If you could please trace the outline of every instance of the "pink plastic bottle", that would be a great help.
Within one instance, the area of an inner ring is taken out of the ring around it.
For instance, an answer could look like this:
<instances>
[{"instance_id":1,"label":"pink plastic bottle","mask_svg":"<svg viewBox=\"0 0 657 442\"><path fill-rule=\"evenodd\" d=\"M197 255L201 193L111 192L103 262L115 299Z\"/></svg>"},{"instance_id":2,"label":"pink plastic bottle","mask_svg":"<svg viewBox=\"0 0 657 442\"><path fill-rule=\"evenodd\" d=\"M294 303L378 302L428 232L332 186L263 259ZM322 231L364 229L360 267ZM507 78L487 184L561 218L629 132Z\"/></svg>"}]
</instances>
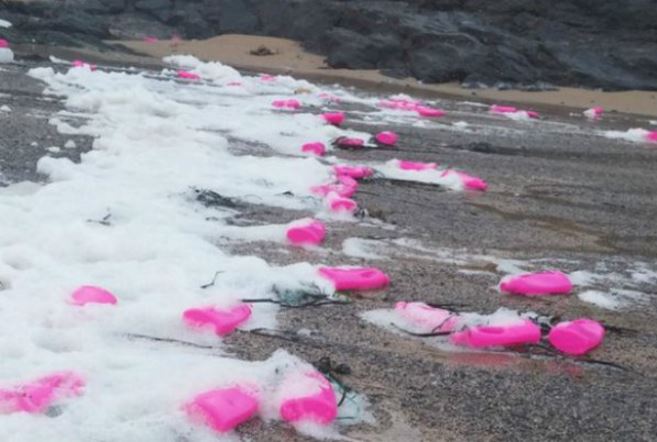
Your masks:
<instances>
[{"instance_id":1,"label":"pink plastic bottle","mask_svg":"<svg viewBox=\"0 0 657 442\"><path fill-rule=\"evenodd\" d=\"M323 113L321 116L327 123L335 126L339 126L344 122L345 118L345 113L343 112L326 112L328 113Z\"/></svg>"},{"instance_id":2,"label":"pink plastic bottle","mask_svg":"<svg viewBox=\"0 0 657 442\"><path fill-rule=\"evenodd\" d=\"M181 70L180 69L177 73L178 78L189 80L196 81L200 80L201 78L198 74L187 71Z\"/></svg>"},{"instance_id":3,"label":"pink plastic bottle","mask_svg":"<svg viewBox=\"0 0 657 442\"><path fill-rule=\"evenodd\" d=\"M89 286L85 285L78 288L71 294L71 302L76 305L81 306L91 303L102 304L110 304L114 305L118 302L117 298L110 292L102 288L94 286Z\"/></svg>"},{"instance_id":4,"label":"pink plastic bottle","mask_svg":"<svg viewBox=\"0 0 657 442\"><path fill-rule=\"evenodd\" d=\"M310 219L300 223L294 223L287 229L286 236L288 240L291 244L299 246L308 245L318 245L322 243L326 235L326 227L321 221Z\"/></svg>"},{"instance_id":5,"label":"pink plastic bottle","mask_svg":"<svg viewBox=\"0 0 657 442\"><path fill-rule=\"evenodd\" d=\"M314 142L310 143L306 143L302 145L302 152L306 153L310 153L319 156L324 156L326 152L326 147L323 143L319 142Z\"/></svg>"},{"instance_id":6,"label":"pink plastic bottle","mask_svg":"<svg viewBox=\"0 0 657 442\"><path fill-rule=\"evenodd\" d=\"M334 171L337 176L348 176L355 179L360 179L368 177L373 175L373 169L369 167L365 166L334 165Z\"/></svg>"},{"instance_id":7,"label":"pink plastic bottle","mask_svg":"<svg viewBox=\"0 0 657 442\"><path fill-rule=\"evenodd\" d=\"M331 212L338 213L348 213L352 214L356 212L357 208L357 203L353 200L347 197L343 197L332 191L326 196L326 200L328 207Z\"/></svg>"},{"instance_id":8,"label":"pink plastic bottle","mask_svg":"<svg viewBox=\"0 0 657 442\"><path fill-rule=\"evenodd\" d=\"M252 313L251 307L246 304L239 304L235 306L227 309L222 309L214 307L196 308L186 310L183 314L184 321L191 327L199 328L211 327L217 336L224 336L229 334L234 331L237 327L247 321L250 317Z\"/></svg>"},{"instance_id":9,"label":"pink plastic bottle","mask_svg":"<svg viewBox=\"0 0 657 442\"><path fill-rule=\"evenodd\" d=\"M497 113L501 114L506 113L514 113L519 111L516 107L508 106L503 106L494 104L490 107L489 111L492 113Z\"/></svg>"},{"instance_id":10,"label":"pink plastic bottle","mask_svg":"<svg viewBox=\"0 0 657 442\"><path fill-rule=\"evenodd\" d=\"M573 287L569 277L565 274L559 271L543 271L545 272L530 273L506 276L500 283L500 290L505 293L530 296L547 295L567 294L571 292Z\"/></svg>"},{"instance_id":11,"label":"pink plastic bottle","mask_svg":"<svg viewBox=\"0 0 657 442\"><path fill-rule=\"evenodd\" d=\"M389 131L385 131L378 133L375 137L376 141L380 144L388 146L392 146L396 145L399 137L396 133Z\"/></svg>"},{"instance_id":12,"label":"pink plastic bottle","mask_svg":"<svg viewBox=\"0 0 657 442\"><path fill-rule=\"evenodd\" d=\"M55 402L61 399L80 395L85 384L84 379L75 373L71 372L61 372L52 374L35 380L26 384L22 384L6 389L0 389L0 414L5 413L23 412L32 413L41 413L45 411Z\"/></svg>"},{"instance_id":13,"label":"pink plastic bottle","mask_svg":"<svg viewBox=\"0 0 657 442\"><path fill-rule=\"evenodd\" d=\"M548 338L551 344L561 352L569 355L578 356L586 354L596 348L603 342L605 334L605 329L601 324L593 320L583 318L568 322L562 322L554 326L550 331Z\"/></svg>"},{"instance_id":14,"label":"pink plastic bottle","mask_svg":"<svg viewBox=\"0 0 657 442\"><path fill-rule=\"evenodd\" d=\"M422 302L402 302L395 303L395 311L398 315L417 327L428 331L445 332L453 331L458 320L458 316L454 313L444 309L432 307Z\"/></svg>"},{"instance_id":15,"label":"pink plastic bottle","mask_svg":"<svg viewBox=\"0 0 657 442\"><path fill-rule=\"evenodd\" d=\"M462 331L451 334L450 339L453 344L475 348L481 348L501 346L511 346L525 344L537 344L541 338L541 328L528 319L517 323L504 326L479 326L466 329Z\"/></svg>"},{"instance_id":16,"label":"pink plastic bottle","mask_svg":"<svg viewBox=\"0 0 657 442\"><path fill-rule=\"evenodd\" d=\"M657 131L649 131L645 136L647 141L652 142L657 142Z\"/></svg>"},{"instance_id":17,"label":"pink plastic bottle","mask_svg":"<svg viewBox=\"0 0 657 442\"><path fill-rule=\"evenodd\" d=\"M363 291L374 290L384 288L389 285L390 280L388 276L380 270L372 267L368 268L363 267L351 268L329 267L319 267L319 274L323 277L328 279L333 282L336 291Z\"/></svg>"},{"instance_id":18,"label":"pink plastic bottle","mask_svg":"<svg viewBox=\"0 0 657 442\"><path fill-rule=\"evenodd\" d=\"M469 175L463 172L462 172L449 169L444 171L441 175L443 177L448 177L452 175L456 175L459 179L465 189L471 190L484 191L488 189L488 184L483 179Z\"/></svg>"},{"instance_id":19,"label":"pink plastic bottle","mask_svg":"<svg viewBox=\"0 0 657 442\"><path fill-rule=\"evenodd\" d=\"M256 393L245 387L236 386L232 387L212 390L198 395L185 408L189 416L194 420L200 420L213 429L218 432L224 433L232 430L241 424L249 420L258 412L259 406L259 402Z\"/></svg>"},{"instance_id":20,"label":"pink plastic bottle","mask_svg":"<svg viewBox=\"0 0 657 442\"><path fill-rule=\"evenodd\" d=\"M605 110L601 107L595 107L588 109L582 113L588 118L594 120L600 119L604 111Z\"/></svg>"},{"instance_id":21,"label":"pink plastic bottle","mask_svg":"<svg viewBox=\"0 0 657 442\"><path fill-rule=\"evenodd\" d=\"M432 162L433 163L418 162L402 160L399 160L398 165L400 169L404 170L415 171L419 171L432 170L437 168L437 164Z\"/></svg>"},{"instance_id":22,"label":"pink plastic bottle","mask_svg":"<svg viewBox=\"0 0 657 442\"><path fill-rule=\"evenodd\" d=\"M342 148L353 149L360 149L365 145L364 140L358 138L344 137L340 137L335 140L334 144Z\"/></svg>"},{"instance_id":23,"label":"pink plastic bottle","mask_svg":"<svg viewBox=\"0 0 657 442\"><path fill-rule=\"evenodd\" d=\"M431 107L419 105L415 107L416 112L421 116L431 118L436 118L443 117L447 113L443 110Z\"/></svg>"},{"instance_id":24,"label":"pink plastic bottle","mask_svg":"<svg viewBox=\"0 0 657 442\"><path fill-rule=\"evenodd\" d=\"M280 389L283 397L279 409L280 417L287 422L312 422L324 425L332 423L337 418L337 401L332 386L322 374L315 370L295 376L288 376L281 385ZM302 389L307 389L307 392L301 392Z\"/></svg>"}]
</instances>

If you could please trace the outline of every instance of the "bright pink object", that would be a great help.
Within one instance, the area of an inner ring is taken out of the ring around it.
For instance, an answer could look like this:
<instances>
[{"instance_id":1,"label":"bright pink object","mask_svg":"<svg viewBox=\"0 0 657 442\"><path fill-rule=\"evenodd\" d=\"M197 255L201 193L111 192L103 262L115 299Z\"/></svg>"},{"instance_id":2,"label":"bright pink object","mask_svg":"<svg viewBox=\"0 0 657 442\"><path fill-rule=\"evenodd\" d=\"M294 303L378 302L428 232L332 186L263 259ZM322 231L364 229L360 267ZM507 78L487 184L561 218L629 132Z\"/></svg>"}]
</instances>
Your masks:
<instances>
[{"instance_id":1,"label":"bright pink object","mask_svg":"<svg viewBox=\"0 0 657 442\"><path fill-rule=\"evenodd\" d=\"M347 197L340 196L335 192L330 192L327 196L327 203L329 208L331 212L338 213L355 213L357 209L357 203L353 200Z\"/></svg>"},{"instance_id":2,"label":"bright pink object","mask_svg":"<svg viewBox=\"0 0 657 442\"><path fill-rule=\"evenodd\" d=\"M90 64L81 60L75 60L71 63L73 67L80 68L88 68L92 71L96 71L97 66L95 65Z\"/></svg>"},{"instance_id":3,"label":"bright pink object","mask_svg":"<svg viewBox=\"0 0 657 442\"><path fill-rule=\"evenodd\" d=\"M511 346L525 344L537 344L541 338L541 328L530 320L524 320L514 324L503 326L480 326L469 328L459 332L453 333L450 337L451 342L457 345L465 346L475 348L481 348L503 346Z\"/></svg>"},{"instance_id":4,"label":"bright pink object","mask_svg":"<svg viewBox=\"0 0 657 442\"><path fill-rule=\"evenodd\" d=\"M266 82L272 82L276 80L276 77L268 74L260 74L259 78L260 78L261 81Z\"/></svg>"},{"instance_id":5,"label":"bright pink object","mask_svg":"<svg viewBox=\"0 0 657 442\"><path fill-rule=\"evenodd\" d=\"M481 178L469 175L463 172L462 172L449 169L444 171L441 175L443 177L448 177L452 175L456 175L459 179L465 189L471 190L484 191L488 189L488 184Z\"/></svg>"},{"instance_id":6,"label":"bright pink object","mask_svg":"<svg viewBox=\"0 0 657 442\"><path fill-rule=\"evenodd\" d=\"M300 108L301 107L301 103L299 100L295 99L288 99L286 100L282 99L278 99L280 100L275 100L272 102L272 106L279 109L288 109L295 110Z\"/></svg>"},{"instance_id":7,"label":"bright pink object","mask_svg":"<svg viewBox=\"0 0 657 442\"><path fill-rule=\"evenodd\" d=\"M504 106L493 104L492 106L491 104L489 111L493 113L501 113L499 114L508 113L514 113L519 111L516 107L508 106Z\"/></svg>"},{"instance_id":8,"label":"bright pink object","mask_svg":"<svg viewBox=\"0 0 657 442\"><path fill-rule=\"evenodd\" d=\"M646 135L646 137L647 141L652 142L657 142L657 131L649 131Z\"/></svg>"},{"instance_id":9,"label":"bright pink object","mask_svg":"<svg viewBox=\"0 0 657 442\"><path fill-rule=\"evenodd\" d=\"M413 111L417 108L420 103L419 101L406 99L390 99L386 100L381 100L378 106L390 109L400 110Z\"/></svg>"},{"instance_id":10,"label":"bright pink object","mask_svg":"<svg viewBox=\"0 0 657 442\"><path fill-rule=\"evenodd\" d=\"M569 355L578 356L586 354L596 348L603 342L605 334L605 328L599 323L592 320L583 318L568 322L563 322L556 325L551 329L548 338L551 344L561 352Z\"/></svg>"},{"instance_id":11,"label":"bright pink object","mask_svg":"<svg viewBox=\"0 0 657 442\"><path fill-rule=\"evenodd\" d=\"M371 176L374 172L372 168L365 166L336 165L334 168L334 172L339 176L348 176L355 179L360 179L365 178Z\"/></svg>"},{"instance_id":12,"label":"bright pink object","mask_svg":"<svg viewBox=\"0 0 657 442\"><path fill-rule=\"evenodd\" d=\"M215 307L195 308L186 310L183 314L184 321L191 327L211 327L217 336L224 336L229 334L234 331L237 327L249 319L252 313L251 307L246 304L240 304L228 309L220 309Z\"/></svg>"},{"instance_id":13,"label":"bright pink object","mask_svg":"<svg viewBox=\"0 0 657 442\"><path fill-rule=\"evenodd\" d=\"M442 117L447 114L444 110L431 107L418 105L415 109L419 115L424 117L435 118Z\"/></svg>"},{"instance_id":14,"label":"bright pink object","mask_svg":"<svg viewBox=\"0 0 657 442\"><path fill-rule=\"evenodd\" d=\"M201 79L200 75L188 71L180 70L177 73L178 78L197 81Z\"/></svg>"},{"instance_id":15,"label":"bright pink object","mask_svg":"<svg viewBox=\"0 0 657 442\"><path fill-rule=\"evenodd\" d=\"M505 293L530 296L545 295L567 294L572 291L573 286L568 276L559 271L544 271L546 272L531 273L507 276L500 283L500 290Z\"/></svg>"},{"instance_id":16,"label":"bright pink object","mask_svg":"<svg viewBox=\"0 0 657 442\"><path fill-rule=\"evenodd\" d=\"M318 156L322 156L325 155L326 151L326 147L323 143L319 142L313 142L311 143L306 143L302 145L302 152L306 153L310 153Z\"/></svg>"},{"instance_id":17,"label":"bright pink object","mask_svg":"<svg viewBox=\"0 0 657 442\"><path fill-rule=\"evenodd\" d=\"M312 371L307 373L302 374L303 378L301 379L297 376L290 376L285 379L280 388L284 396L280 405L279 412L282 419L287 422L292 422L309 421L323 425L327 425L333 422L337 416L337 401L332 386L322 374L316 371ZM305 387L309 390L307 393L295 393L301 389L300 386ZM286 395L285 391L292 391L293 393Z\"/></svg>"},{"instance_id":18,"label":"bright pink object","mask_svg":"<svg viewBox=\"0 0 657 442\"><path fill-rule=\"evenodd\" d=\"M359 149L363 147L365 143L363 139L358 138L342 137L338 137L334 143L338 146L344 148L355 149Z\"/></svg>"},{"instance_id":19,"label":"bright pink object","mask_svg":"<svg viewBox=\"0 0 657 442\"><path fill-rule=\"evenodd\" d=\"M344 122L345 118L345 113L343 112L328 112L321 115L324 120L328 123L335 126L339 126Z\"/></svg>"},{"instance_id":20,"label":"bright pink object","mask_svg":"<svg viewBox=\"0 0 657 442\"><path fill-rule=\"evenodd\" d=\"M601 107L594 107L589 109L588 109L582 113L588 118L591 119L595 120L600 119L605 110Z\"/></svg>"},{"instance_id":21,"label":"bright pink object","mask_svg":"<svg viewBox=\"0 0 657 442\"><path fill-rule=\"evenodd\" d=\"M147 43L151 44L156 43L159 41L158 38L157 38L153 36L148 36L143 39L145 43Z\"/></svg>"},{"instance_id":22,"label":"bright pink object","mask_svg":"<svg viewBox=\"0 0 657 442\"><path fill-rule=\"evenodd\" d=\"M227 432L232 430L241 424L251 419L257 412L259 408L259 402L255 393L250 391L246 388L238 387L232 387L212 390L198 395L185 408L189 416L194 420L199 419L204 423L216 431L222 433Z\"/></svg>"},{"instance_id":23,"label":"bright pink object","mask_svg":"<svg viewBox=\"0 0 657 442\"><path fill-rule=\"evenodd\" d=\"M381 144L389 146L394 146L397 142L399 137L396 133L389 131L385 131L378 133L375 137L376 141Z\"/></svg>"},{"instance_id":24,"label":"bright pink object","mask_svg":"<svg viewBox=\"0 0 657 442\"><path fill-rule=\"evenodd\" d=\"M75 290L71 296L72 303L81 306L91 303L100 304L115 304L118 302L116 297L108 291L102 288L94 286L81 286Z\"/></svg>"},{"instance_id":25,"label":"bright pink object","mask_svg":"<svg viewBox=\"0 0 657 442\"><path fill-rule=\"evenodd\" d=\"M326 235L326 228L324 224L317 220L311 219L304 223L296 223L292 225L287 229L286 236L288 240L291 244L300 246L305 245L318 245L322 243Z\"/></svg>"},{"instance_id":26,"label":"bright pink object","mask_svg":"<svg viewBox=\"0 0 657 442\"><path fill-rule=\"evenodd\" d=\"M419 171L432 170L437 168L437 164L435 163L416 162L403 160L399 160L398 164L400 169L405 170L415 171Z\"/></svg>"},{"instance_id":27,"label":"bright pink object","mask_svg":"<svg viewBox=\"0 0 657 442\"><path fill-rule=\"evenodd\" d=\"M325 197L334 192L339 197L345 198L349 198L355 194L358 186L357 182L353 184L345 184L341 182L337 184L324 184L316 186L311 187L311 192L319 196Z\"/></svg>"},{"instance_id":28,"label":"bright pink object","mask_svg":"<svg viewBox=\"0 0 657 442\"><path fill-rule=\"evenodd\" d=\"M62 372L46 376L25 384L21 384L7 389L0 389L0 414L7 413L21 412L34 413L41 413L45 411L55 402L61 399L80 395L85 384L83 378L72 372Z\"/></svg>"},{"instance_id":29,"label":"bright pink object","mask_svg":"<svg viewBox=\"0 0 657 442\"><path fill-rule=\"evenodd\" d=\"M372 267L368 268L360 267L354 268L322 267L318 270L320 275L332 281L337 291L363 291L380 289L389 285L390 280L388 276L380 270Z\"/></svg>"},{"instance_id":30,"label":"bright pink object","mask_svg":"<svg viewBox=\"0 0 657 442\"><path fill-rule=\"evenodd\" d=\"M444 309L432 307L422 302L402 302L395 303L395 312L400 316L415 326L427 331L444 332L448 332L453 331L456 325L458 318L456 314Z\"/></svg>"},{"instance_id":31,"label":"bright pink object","mask_svg":"<svg viewBox=\"0 0 657 442\"><path fill-rule=\"evenodd\" d=\"M539 113L535 111L525 111L528 116L533 119L539 119L540 117Z\"/></svg>"},{"instance_id":32,"label":"bright pink object","mask_svg":"<svg viewBox=\"0 0 657 442\"><path fill-rule=\"evenodd\" d=\"M8 41L5 39L1 39L0 37L0 48L8 48L10 46Z\"/></svg>"}]
</instances>

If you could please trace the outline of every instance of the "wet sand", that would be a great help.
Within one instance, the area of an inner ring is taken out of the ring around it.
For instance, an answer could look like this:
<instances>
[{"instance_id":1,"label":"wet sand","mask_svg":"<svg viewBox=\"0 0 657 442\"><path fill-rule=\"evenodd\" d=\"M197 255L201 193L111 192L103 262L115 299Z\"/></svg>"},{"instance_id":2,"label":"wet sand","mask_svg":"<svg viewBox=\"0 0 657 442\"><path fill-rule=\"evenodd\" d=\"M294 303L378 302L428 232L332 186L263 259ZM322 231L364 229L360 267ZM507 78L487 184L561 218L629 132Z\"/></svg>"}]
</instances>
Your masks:
<instances>
[{"instance_id":1,"label":"wet sand","mask_svg":"<svg viewBox=\"0 0 657 442\"><path fill-rule=\"evenodd\" d=\"M532 92L518 91L501 91L494 89L484 89L472 90L464 89L457 83L435 84L424 84L414 79L396 79L386 76L375 70L329 69L322 56L306 52L300 44L292 40L269 37L227 34L206 40L181 41L177 43L167 40L150 43L142 41L126 41L114 42L139 53L159 58L173 54L191 54L205 61L216 60L243 70L259 71L275 74L286 73L316 81L348 83L367 90L395 90L425 96L452 98L470 98L491 103L520 103L542 108L558 106L580 110L602 105L607 111L612 111L642 115L657 116L657 91L645 91L607 92L564 87L557 91ZM249 52L261 46L269 48L275 54L261 56L253 55Z\"/></svg>"}]
</instances>

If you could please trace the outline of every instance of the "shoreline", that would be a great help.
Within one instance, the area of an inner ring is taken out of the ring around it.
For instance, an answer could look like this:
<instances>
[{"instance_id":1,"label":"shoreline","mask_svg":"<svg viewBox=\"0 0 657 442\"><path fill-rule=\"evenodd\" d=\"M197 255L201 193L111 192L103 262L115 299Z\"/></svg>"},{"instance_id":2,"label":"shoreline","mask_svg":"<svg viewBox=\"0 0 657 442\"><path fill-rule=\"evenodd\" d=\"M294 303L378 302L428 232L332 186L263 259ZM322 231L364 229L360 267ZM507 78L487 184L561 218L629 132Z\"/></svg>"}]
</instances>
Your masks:
<instances>
[{"instance_id":1,"label":"shoreline","mask_svg":"<svg viewBox=\"0 0 657 442\"><path fill-rule=\"evenodd\" d=\"M187 40L174 43L169 40L162 40L152 43L141 41L112 41L113 44L122 46L134 52L161 59L165 56L175 54L189 54L205 61L218 61L238 69L276 74L288 74L318 82L329 83L338 82L373 91L393 91L418 95L430 98L467 99L500 104L506 103L553 108L568 108L580 112L594 106L603 106L606 111L646 116L657 116L657 91L637 91L607 92L567 87L562 87L556 91L531 92L514 90L501 91L494 89L463 89L458 83L424 84L412 78L398 79L386 76L375 70L331 69L325 63L323 57L305 51L297 41L279 38L233 34L228 34L205 40ZM273 55L256 56L248 53L262 45L273 51Z\"/></svg>"}]
</instances>

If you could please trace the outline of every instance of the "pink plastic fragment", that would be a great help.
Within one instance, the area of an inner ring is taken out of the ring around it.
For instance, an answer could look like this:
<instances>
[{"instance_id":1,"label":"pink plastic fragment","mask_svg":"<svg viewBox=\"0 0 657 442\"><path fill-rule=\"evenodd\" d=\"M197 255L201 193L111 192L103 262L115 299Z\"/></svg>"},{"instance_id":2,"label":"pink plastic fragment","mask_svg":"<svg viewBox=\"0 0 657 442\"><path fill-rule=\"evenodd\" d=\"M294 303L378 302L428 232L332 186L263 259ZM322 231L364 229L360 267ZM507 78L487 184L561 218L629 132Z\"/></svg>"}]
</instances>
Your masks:
<instances>
[{"instance_id":1,"label":"pink plastic fragment","mask_svg":"<svg viewBox=\"0 0 657 442\"><path fill-rule=\"evenodd\" d=\"M323 143L319 142L313 142L309 143L306 143L302 145L302 152L307 153L313 154L319 156L324 156L326 152L326 147Z\"/></svg>"},{"instance_id":2,"label":"pink plastic fragment","mask_svg":"<svg viewBox=\"0 0 657 442\"><path fill-rule=\"evenodd\" d=\"M219 336L224 336L229 334L234 331L237 327L247 321L250 317L252 313L251 307L246 304L239 304L227 309L222 309L214 307L194 308L186 310L183 314L184 321L190 326L200 328L208 327L212 328L215 334Z\"/></svg>"},{"instance_id":3,"label":"pink plastic fragment","mask_svg":"<svg viewBox=\"0 0 657 442\"><path fill-rule=\"evenodd\" d=\"M569 277L565 274L559 271L544 271L546 272L529 273L518 275L511 275L503 278L500 284L500 290L505 293L530 296L549 295L567 294L571 292L573 287Z\"/></svg>"},{"instance_id":4,"label":"pink plastic fragment","mask_svg":"<svg viewBox=\"0 0 657 442\"><path fill-rule=\"evenodd\" d=\"M5 39L0 38L0 48L9 48L9 42Z\"/></svg>"},{"instance_id":5,"label":"pink plastic fragment","mask_svg":"<svg viewBox=\"0 0 657 442\"><path fill-rule=\"evenodd\" d=\"M339 126L344 122L345 118L345 113L343 112L326 112L328 113L323 113L321 116L327 123L335 126Z\"/></svg>"},{"instance_id":6,"label":"pink plastic fragment","mask_svg":"<svg viewBox=\"0 0 657 442\"><path fill-rule=\"evenodd\" d=\"M399 160L398 164L400 169L404 170L415 171L419 171L432 170L437 168L437 164L432 162L433 163L418 162L402 160Z\"/></svg>"},{"instance_id":7,"label":"pink plastic fragment","mask_svg":"<svg viewBox=\"0 0 657 442\"><path fill-rule=\"evenodd\" d=\"M94 286L81 286L75 290L71 296L71 302L76 305L82 306L90 303L101 304L110 304L114 305L118 302L117 298L110 292L102 288Z\"/></svg>"},{"instance_id":8,"label":"pink plastic fragment","mask_svg":"<svg viewBox=\"0 0 657 442\"><path fill-rule=\"evenodd\" d=\"M468 328L462 331L454 333L450 336L451 342L457 345L475 348L481 348L503 346L510 346L526 344L537 344L541 338L541 328L530 320L523 320L520 322L504 326L480 326Z\"/></svg>"},{"instance_id":9,"label":"pink plastic fragment","mask_svg":"<svg viewBox=\"0 0 657 442\"><path fill-rule=\"evenodd\" d=\"M369 267L343 268L337 267L319 267L319 274L332 281L337 291L364 291L380 289L389 285L390 280L388 276L377 268Z\"/></svg>"},{"instance_id":10,"label":"pink plastic fragment","mask_svg":"<svg viewBox=\"0 0 657 442\"><path fill-rule=\"evenodd\" d=\"M458 320L458 316L454 313L447 310L430 306L422 302L402 302L395 303L395 312L400 316L415 326L421 329L433 332L449 332L453 331Z\"/></svg>"},{"instance_id":11,"label":"pink plastic fragment","mask_svg":"<svg viewBox=\"0 0 657 442\"><path fill-rule=\"evenodd\" d=\"M280 100L275 100L272 102L272 106L279 109L286 109L295 110L300 108L301 107L301 103L299 100L295 99L278 99Z\"/></svg>"},{"instance_id":12,"label":"pink plastic fragment","mask_svg":"<svg viewBox=\"0 0 657 442\"><path fill-rule=\"evenodd\" d=\"M147 36L142 40L146 43L151 44L157 43L159 41L158 38L157 38L153 36Z\"/></svg>"},{"instance_id":13,"label":"pink plastic fragment","mask_svg":"<svg viewBox=\"0 0 657 442\"><path fill-rule=\"evenodd\" d=\"M342 136L337 138L334 142L336 146L347 149L359 149L363 147L365 143L364 139L347 137Z\"/></svg>"},{"instance_id":14,"label":"pink plastic fragment","mask_svg":"<svg viewBox=\"0 0 657 442\"><path fill-rule=\"evenodd\" d=\"M35 380L25 384L21 384L8 388L0 388L0 414L5 413L23 412L32 413L41 413L47 410L52 404L61 399L80 395L85 384L84 378L72 372L61 372L52 374Z\"/></svg>"},{"instance_id":15,"label":"pink plastic fragment","mask_svg":"<svg viewBox=\"0 0 657 442\"><path fill-rule=\"evenodd\" d=\"M489 111L492 113L497 113L501 114L506 113L513 113L518 112L519 109L515 107L509 106L504 106L493 104L492 106L491 104Z\"/></svg>"},{"instance_id":16,"label":"pink plastic fragment","mask_svg":"<svg viewBox=\"0 0 657 442\"><path fill-rule=\"evenodd\" d=\"M378 133L375 137L376 141L380 144L390 146L394 146L397 142L399 137L396 133L389 131L385 131Z\"/></svg>"},{"instance_id":17,"label":"pink plastic fragment","mask_svg":"<svg viewBox=\"0 0 657 442\"><path fill-rule=\"evenodd\" d=\"M91 70L91 71L95 71L97 67L98 66L94 65L88 63L81 60L75 60L71 63L73 67L80 68L87 68Z\"/></svg>"},{"instance_id":18,"label":"pink plastic fragment","mask_svg":"<svg viewBox=\"0 0 657 442\"><path fill-rule=\"evenodd\" d=\"M584 111L583 114L588 118L594 120L600 119L603 113L604 113L604 109L601 107L594 107Z\"/></svg>"},{"instance_id":19,"label":"pink plastic fragment","mask_svg":"<svg viewBox=\"0 0 657 442\"><path fill-rule=\"evenodd\" d=\"M211 390L200 394L184 407L189 416L194 420L199 420L221 434L232 430L241 424L251 419L257 412L259 408L259 402L256 393L245 387L236 386L227 388Z\"/></svg>"},{"instance_id":20,"label":"pink plastic fragment","mask_svg":"<svg viewBox=\"0 0 657 442\"><path fill-rule=\"evenodd\" d=\"M291 244L299 246L308 245L318 245L322 243L326 235L326 226L321 222L314 219L310 219L302 223L294 223L286 230L286 237Z\"/></svg>"},{"instance_id":21,"label":"pink plastic fragment","mask_svg":"<svg viewBox=\"0 0 657 442\"><path fill-rule=\"evenodd\" d=\"M339 176L348 176L355 179L360 179L365 178L371 176L374 172L372 168L365 166L336 165L334 168L334 172Z\"/></svg>"},{"instance_id":22,"label":"pink plastic fragment","mask_svg":"<svg viewBox=\"0 0 657 442\"><path fill-rule=\"evenodd\" d=\"M192 72L181 70L180 69L177 73L178 78L190 80L197 81L201 79L200 75L197 74Z\"/></svg>"},{"instance_id":23,"label":"pink plastic fragment","mask_svg":"<svg viewBox=\"0 0 657 442\"><path fill-rule=\"evenodd\" d=\"M326 201L329 208L331 212L338 213L348 213L352 214L356 212L357 208L357 203L353 200L347 197L340 196L335 192L330 192L327 196Z\"/></svg>"},{"instance_id":24,"label":"pink plastic fragment","mask_svg":"<svg viewBox=\"0 0 657 442\"><path fill-rule=\"evenodd\" d=\"M260 78L261 81L266 82L272 82L276 80L276 77L268 74L260 74L259 78Z\"/></svg>"},{"instance_id":25,"label":"pink plastic fragment","mask_svg":"<svg viewBox=\"0 0 657 442\"><path fill-rule=\"evenodd\" d=\"M327 425L333 422L337 416L337 402L333 388L326 378L320 373L315 370L295 376L288 376L282 383L280 388L283 397L279 409L280 417L287 422L313 422L322 425ZM299 393L299 389L306 389L309 391Z\"/></svg>"},{"instance_id":26,"label":"pink plastic fragment","mask_svg":"<svg viewBox=\"0 0 657 442\"><path fill-rule=\"evenodd\" d=\"M457 171L450 169L444 171L441 175L443 177L448 177L454 175L458 177L462 184L465 189L470 190L484 191L488 189L488 184L482 179L478 177L472 176L460 171Z\"/></svg>"},{"instance_id":27,"label":"pink plastic fragment","mask_svg":"<svg viewBox=\"0 0 657 442\"><path fill-rule=\"evenodd\" d=\"M657 131L649 131L645 136L647 141L652 142L656 142L657 144Z\"/></svg>"},{"instance_id":28,"label":"pink plastic fragment","mask_svg":"<svg viewBox=\"0 0 657 442\"><path fill-rule=\"evenodd\" d=\"M568 322L562 322L554 326L550 331L548 338L551 344L561 352L569 355L578 356L586 354L598 347L603 341L605 334L605 329L601 324L593 320L583 318Z\"/></svg>"},{"instance_id":29,"label":"pink plastic fragment","mask_svg":"<svg viewBox=\"0 0 657 442\"><path fill-rule=\"evenodd\" d=\"M431 107L418 105L415 109L419 115L424 117L435 118L442 117L447 114L444 110Z\"/></svg>"}]
</instances>

